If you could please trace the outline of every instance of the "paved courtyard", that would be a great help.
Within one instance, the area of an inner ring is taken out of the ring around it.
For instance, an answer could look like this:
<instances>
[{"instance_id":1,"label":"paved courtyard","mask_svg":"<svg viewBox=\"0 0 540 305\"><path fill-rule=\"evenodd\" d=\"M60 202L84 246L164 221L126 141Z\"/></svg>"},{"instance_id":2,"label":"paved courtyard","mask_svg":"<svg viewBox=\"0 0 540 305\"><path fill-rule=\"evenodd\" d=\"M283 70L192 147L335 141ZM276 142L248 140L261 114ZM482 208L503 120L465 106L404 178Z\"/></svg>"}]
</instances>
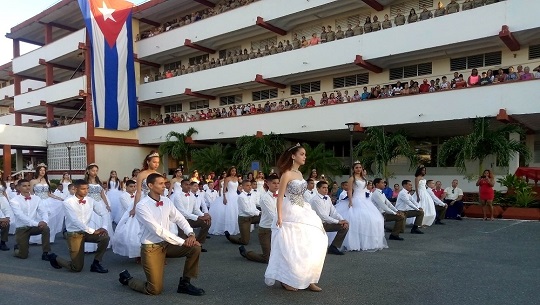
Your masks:
<instances>
[{"instance_id":1,"label":"paved courtyard","mask_svg":"<svg viewBox=\"0 0 540 305\"><path fill-rule=\"evenodd\" d=\"M288 292L277 286L268 288L263 281L265 265L248 261L240 257L237 246L230 244L223 236L213 236L205 246L210 252L202 254L200 277L192 282L205 289L207 294L201 298L176 293L176 287L185 259L167 259L164 294L153 297L139 294L120 284L117 279L117 273L126 268L136 277L143 278L142 268L131 260L115 255L109 250L104 259L104 264L111 271L105 275L88 272L93 256L87 255L84 271L78 274L52 269L48 263L40 260L41 249L37 246L31 247L29 260L14 259L11 252L0 252L0 305L34 304L53 305L143 304L154 302L161 304L311 304L540 304L540 222L533 222L500 220L489 222L473 219L466 219L460 222L447 220L445 226L435 226L424 229L425 235L402 234L406 241L388 241L390 248L374 253L348 253L344 256L327 256L320 282L323 292L315 293L306 291ZM56 243L52 245L53 251L62 256L67 256L67 248L62 237L58 237ZM259 250L257 237L254 231L249 249ZM13 236L8 245L13 248Z\"/></svg>"}]
</instances>

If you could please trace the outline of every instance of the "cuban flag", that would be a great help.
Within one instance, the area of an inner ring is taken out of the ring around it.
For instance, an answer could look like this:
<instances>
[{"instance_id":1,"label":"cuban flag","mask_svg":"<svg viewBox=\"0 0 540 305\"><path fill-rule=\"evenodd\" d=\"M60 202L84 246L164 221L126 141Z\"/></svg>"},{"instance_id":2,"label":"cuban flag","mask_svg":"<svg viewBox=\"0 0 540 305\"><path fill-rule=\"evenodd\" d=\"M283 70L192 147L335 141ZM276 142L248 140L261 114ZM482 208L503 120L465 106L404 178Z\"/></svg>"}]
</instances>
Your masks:
<instances>
[{"instance_id":1,"label":"cuban flag","mask_svg":"<svg viewBox=\"0 0 540 305\"><path fill-rule=\"evenodd\" d=\"M78 0L84 18L91 43L92 93L95 127L113 130L129 130L137 128L137 105L132 32L132 3L122 0Z\"/></svg>"}]
</instances>

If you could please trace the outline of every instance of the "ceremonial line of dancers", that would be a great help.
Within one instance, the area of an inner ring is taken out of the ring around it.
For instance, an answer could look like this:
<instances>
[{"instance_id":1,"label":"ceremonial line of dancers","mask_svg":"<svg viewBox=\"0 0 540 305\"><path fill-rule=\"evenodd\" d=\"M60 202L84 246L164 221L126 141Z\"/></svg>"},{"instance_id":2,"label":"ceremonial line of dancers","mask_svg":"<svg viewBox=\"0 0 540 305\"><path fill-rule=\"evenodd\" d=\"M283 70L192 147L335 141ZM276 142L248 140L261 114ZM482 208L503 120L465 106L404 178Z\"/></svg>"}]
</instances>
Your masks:
<instances>
[{"instance_id":1,"label":"ceremonial line of dancers","mask_svg":"<svg viewBox=\"0 0 540 305\"><path fill-rule=\"evenodd\" d=\"M368 184L361 162L355 162L353 166L354 174L342 185L343 189L334 207L328 192L330 185L325 181L304 180L298 168L305 164L306 154L304 148L298 144L286 150L278 161L277 166L281 175L271 174L266 178L261 174L254 180L243 180L237 175L236 168L232 166L215 184L185 179L178 169L168 189L164 175L157 172L160 161L159 154L153 150L145 159L142 170L133 173L133 177L122 184L113 170L108 183L109 188L106 193L98 176L99 167L94 163L87 166L84 180L69 181L69 174L62 178L63 191L50 192L46 164L37 165L35 179L30 181L23 179L17 181L16 192L6 192L5 181L0 186L0 217L1 241L0 250L7 251L8 231L15 235L14 257L28 259L30 243L42 244L42 259L57 269L65 268L76 273L83 270L85 252L96 252L89 271L103 273L109 272L101 263L108 247L112 247L114 253L135 259L142 264L146 277L145 281L133 278L126 269L119 274L119 282L141 293L156 295L162 292L165 257L186 257L183 273L176 292L199 296L205 294L204 290L191 284L191 279L198 277L200 253L208 251L202 247L209 235L224 235L232 243L240 245L239 254L249 260L268 264L265 276L265 283L272 286L277 280L284 289L291 291L306 289L317 292L323 290L317 285L326 254L344 255L344 251L377 251L388 247L385 236L384 221L396 221L388 239L401 241L406 219L412 222L411 234L424 234L419 228L442 223L448 205L433 194L434 182L424 179L427 170L420 166L415 175L416 192L411 196L412 182L405 179L394 206L385 195L386 181L378 177ZM70 259L61 258L51 251L51 245L59 232L65 233ZM244 247L250 243L250 233L258 223L258 235L262 252L249 251ZM194 234L194 228L199 228L198 234ZM117 225L113 233L113 220Z\"/></svg>"}]
</instances>

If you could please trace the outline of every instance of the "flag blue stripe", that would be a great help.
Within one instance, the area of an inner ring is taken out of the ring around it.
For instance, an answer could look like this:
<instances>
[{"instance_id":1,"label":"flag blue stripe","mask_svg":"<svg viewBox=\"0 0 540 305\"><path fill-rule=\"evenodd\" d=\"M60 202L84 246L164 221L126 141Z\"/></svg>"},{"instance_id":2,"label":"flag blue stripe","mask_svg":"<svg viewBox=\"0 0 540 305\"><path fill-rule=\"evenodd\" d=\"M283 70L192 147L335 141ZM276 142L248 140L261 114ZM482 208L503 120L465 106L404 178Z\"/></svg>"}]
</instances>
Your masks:
<instances>
[{"instance_id":1,"label":"flag blue stripe","mask_svg":"<svg viewBox=\"0 0 540 305\"><path fill-rule=\"evenodd\" d=\"M118 109L118 71L119 67L118 62L118 53L116 44L111 48L106 42L104 45L104 57L105 87L105 109L104 128L118 130L118 120L119 122Z\"/></svg>"},{"instance_id":2,"label":"flag blue stripe","mask_svg":"<svg viewBox=\"0 0 540 305\"><path fill-rule=\"evenodd\" d=\"M130 129L134 129L138 127L137 101L136 92L135 72L134 63L134 59L133 52L128 52L126 67L127 71L128 85L128 99L129 119L129 123ZM132 14L130 13L126 23L128 39L128 50L133 50L133 39L131 39L132 35Z\"/></svg>"}]
</instances>

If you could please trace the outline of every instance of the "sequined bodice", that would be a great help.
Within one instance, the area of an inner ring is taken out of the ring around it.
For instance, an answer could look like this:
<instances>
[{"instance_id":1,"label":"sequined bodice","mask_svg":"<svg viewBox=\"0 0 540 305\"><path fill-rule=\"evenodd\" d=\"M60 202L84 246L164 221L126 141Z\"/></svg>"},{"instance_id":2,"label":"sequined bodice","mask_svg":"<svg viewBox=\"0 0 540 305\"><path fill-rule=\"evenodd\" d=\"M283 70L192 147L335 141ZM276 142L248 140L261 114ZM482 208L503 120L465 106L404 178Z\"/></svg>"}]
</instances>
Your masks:
<instances>
[{"instance_id":1,"label":"sequined bodice","mask_svg":"<svg viewBox=\"0 0 540 305\"><path fill-rule=\"evenodd\" d=\"M41 198L42 199L47 199L49 196L49 186L46 184L35 184L33 190L35 195Z\"/></svg>"},{"instance_id":2,"label":"sequined bodice","mask_svg":"<svg viewBox=\"0 0 540 305\"><path fill-rule=\"evenodd\" d=\"M149 191L148 185L147 184L147 180L145 179L144 178L141 184L142 196L142 197L146 197L148 195Z\"/></svg>"},{"instance_id":3,"label":"sequined bodice","mask_svg":"<svg viewBox=\"0 0 540 305\"><path fill-rule=\"evenodd\" d=\"M359 180L355 179L353 189L353 197L356 197L365 196L365 193L369 191L367 189L366 186L366 181L364 180Z\"/></svg>"},{"instance_id":4,"label":"sequined bodice","mask_svg":"<svg viewBox=\"0 0 540 305\"><path fill-rule=\"evenodd\" d=\"M97 184L89 184L88 194L88 198L89 197L93 199L97 202L98 202L102 201L101 194L101 193L103 189L101 185Z\"/></svg>"},{"instance_id":5,"label":"sequined bodice","mask_svg":"<svg viewBox=\"0 0 540 305\"><path fill-rule=\"evenodd\" d=\"M307 188L307 182L304 180L300 180L296 179L288 182L286 189L286 193L285 195L289 200L292 204L294 204L298 205L302 207L304 206L304 200L303 195Z\"/></svg>"}]
</instances>

